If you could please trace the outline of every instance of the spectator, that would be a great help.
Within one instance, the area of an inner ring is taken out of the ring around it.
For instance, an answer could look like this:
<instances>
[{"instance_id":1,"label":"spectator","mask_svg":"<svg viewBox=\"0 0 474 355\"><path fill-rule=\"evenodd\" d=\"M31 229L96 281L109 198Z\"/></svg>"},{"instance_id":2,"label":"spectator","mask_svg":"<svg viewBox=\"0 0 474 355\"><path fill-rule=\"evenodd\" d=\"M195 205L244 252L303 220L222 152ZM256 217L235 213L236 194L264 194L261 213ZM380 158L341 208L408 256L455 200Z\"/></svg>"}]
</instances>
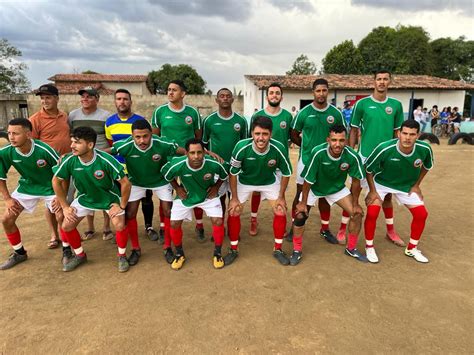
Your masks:
<instances>
[{"instance_id":1,"label":"spectator","mask_svg":"<svg viewBox=\"0 0 474 355\"><path fill-rule=\"evenodd\" d=\"M450 118L451 123L454 130L454 133L458 133L460 130L461 118L461 114L457 111L459 110L458 107L454 107L452 112Z\"/></svg>"},{"instance_id":2,"label":"spectator","mask_svg":"<svg viewBox=\"0 0 474 355\"><path fill-rule=\"evenodd\" d=\"M436 105L434 105L431 110L430 109L429 115L431 119L431 130L433 134L434 132L434 127L437 123L438 124L439 115L438 106Z\"/></svg>"},{"instance_id":3,"label":"spectator","mask_svg":"<svg viewBox=\"0 0 474 355\"><path fill-rule=\"evenodd\" d=\"M347 101L345 101L344 104L344 106L342 110L342 113L347 124L347 127L350 127L350 120L352 113L352 109L349 102Z\"/></svg>"},{"instance_id":4,"label":"spectator","mask_svg":"<svg viewBox=\"0 0 474 355\"><path fill-rule=\"evenodd\" d=\"M420 124L421 128L421 132L423 132L426 125L426 121L424 121L424 116L423 111L421 106L419 106L413 111L413 115L414 119L415 120Z\"/></svg>"}]
</instances>

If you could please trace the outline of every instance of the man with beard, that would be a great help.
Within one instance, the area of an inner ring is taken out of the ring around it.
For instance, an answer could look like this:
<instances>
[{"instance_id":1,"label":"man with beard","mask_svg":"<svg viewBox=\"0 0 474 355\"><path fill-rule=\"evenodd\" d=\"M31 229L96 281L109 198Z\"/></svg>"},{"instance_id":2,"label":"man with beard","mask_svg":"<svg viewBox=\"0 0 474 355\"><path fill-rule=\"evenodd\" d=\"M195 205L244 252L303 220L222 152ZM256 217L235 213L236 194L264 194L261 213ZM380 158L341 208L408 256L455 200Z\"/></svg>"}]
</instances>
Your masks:
<instances>
[{"instance_id":1,"label":"man with beard","mask_svg":"<svg viewBox=\"0 0 474 355\"><path fill-rule=\"evenodd\" d=\"M316 146L325 143L328 136L330 127L336 124L346 126L342 113L334 106L327 102L329 87L327 80L320 78L314 81L312 87L314 99L312 103L301 109L292 124L291 136L292 142L300 146L300 154L297 167L297 178L296 176L297 189L292 208L292 216L294 219L294 211L300 199L304 179L301 174L305 166L309 163L312 149ZM334 236L329 229L330 213L330 207L326 199L319 199L318 202L321 220L320 236L328 242L332 244L338 244L338 240ZM344 244L344 241L339 242Z\"/></svg>"},{"instance_id":2,"label":"man with beard","mask_svg":"<svg viewBox=\"0 0 474 355\"><path fill-rule=\"evenodd\" d=\"M252 117L250 125L252 127L253 120L257 117L267 117L271 119L273 123L272 138L282 143L285 148L285 150L288 154L290 135L290 128L293 118L291 113L285 109L281 108L280 105L283 99L283 91L279 83L271 83L267 89L266 99L268 104L265 108L255 113ZM259 205L261 200L261 195L257 192L253 192L251 199L251 218L249 232L250 236L255 236L258 232L257 228L258 224L257 218Z\"/></svg>"}]
</instances>

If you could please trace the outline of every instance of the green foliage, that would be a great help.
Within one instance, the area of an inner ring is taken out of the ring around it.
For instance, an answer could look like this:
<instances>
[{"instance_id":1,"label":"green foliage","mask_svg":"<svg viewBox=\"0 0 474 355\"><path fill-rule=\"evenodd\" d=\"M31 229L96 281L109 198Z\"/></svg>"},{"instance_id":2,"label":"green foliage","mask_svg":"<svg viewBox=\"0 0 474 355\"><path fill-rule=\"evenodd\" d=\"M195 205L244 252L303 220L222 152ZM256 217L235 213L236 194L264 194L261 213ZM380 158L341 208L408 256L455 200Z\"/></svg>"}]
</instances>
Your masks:
<instances>
[{"instance_id":1,"label":"green foliage","mask_svg":"<svg viewBox=\"0 0 474 355\"><path fill-rule=\"evenodd\" d=\"M466 41L465 37L462 36L454 40L450 38L440 38L433 41L430 44L433 55L433 70L432 74L439 77L443 77L455 80L464 80L470 82L474 82L474 40Z\"/></svg>"},{"instance_id":2,"label":"green foliage","mask_svg":"<svg viewBox=\"0 0 474 355\"><path fill-rule=\"evenodd\" d=\"M151 93L156 94L166 94L169 83L173 80L181 79L187 87L187 94L204 94L206 91L206 83L202 77L197 72L194 68L186 64L173 65L166 63L157 71L151 71L148 75L147 82L147 86Z\"/></svg>"},{"instance_id":3,"label":"green foliage","mask_svg":"<svg viewBox=\"0 0 474 355\"><path fill-rule=\"evenodd\" d=\"M316 73L317 68L314 62L310 61L306 55L302 54L298 57L297 57L290 70L285 73L288 75L311 75Z\"/></svg>"},{"instance_id":4,"label":"green foliage","mask_svg":"<svg viewBox=\"0 0 474 355\"><path fill-rule=\"evenodd\" d=\"M31 90L30 84L24 73L27 68L26 64L19 62L17 58L23 56L20 50L10 44L7 39L0 39L0 93L25 93Z\"/></svg>"},{"instance_id":5,"label":"green foliage","mask_svg":"<svg viewBox=\"0 0 474 355\"><path fill-rule=\"evenodd\" d=\"M361 74L364 70L364 65L362 57L357 47L353 44L352 40L347 40L332 48L326 55L322 61L323 66L322 71L328 74Z\"/></svg>"},{"instance_id":6,"label":"green foliage","mask_svg":"<svg viewBox=\"0 0 474 355\"><path fill-rule=\"evenodd\" d=\"M87 71L84 71L80 74L100 74L100 73L90 70L85 70Z\"/></svg>"}]
</instances>

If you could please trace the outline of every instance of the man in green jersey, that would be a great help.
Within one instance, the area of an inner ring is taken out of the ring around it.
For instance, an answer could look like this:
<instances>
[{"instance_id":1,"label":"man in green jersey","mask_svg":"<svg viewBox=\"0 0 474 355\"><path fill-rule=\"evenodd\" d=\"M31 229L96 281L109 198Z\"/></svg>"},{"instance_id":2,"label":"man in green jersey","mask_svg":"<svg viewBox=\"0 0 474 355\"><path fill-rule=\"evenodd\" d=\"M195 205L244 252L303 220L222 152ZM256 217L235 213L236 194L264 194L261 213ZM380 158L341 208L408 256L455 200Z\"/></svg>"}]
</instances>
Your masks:
<instances>
[{"instance_id":1,"label":"man in green jersey","mask_svg":"<svg viewBox=\"0 0 474 355\"><path fill-rule=\"evenodd\" d=\"M297 189L292 208L292 216L294 219L294 211L300 197L304 180L301 174L304 168L309 162L312 149L316 146L325 143L328 136L330 127L335 124L340 124L345 126L346 124L341 112L334 106L328 103L329 84L326 79L320 78L314 81L312 87L314 98L313 102L300 110L292 124L291 136L292 142L300 146L300 155L297 167L297 178L296 176ZM321 224L320 235L327 241L332 244L337 244L338 240L334 236L329 230L330 212L330 206L325 199L319 199L318 203L321 220ZM288 239L291 239L291 232Z\"/></svg>"},{"instance_id":2,"label":"man in green jersey","mask_svg":"<svg viewBox=\"0 0 474 355\"><path fill-rule=\"evenodd\" d=\"M141 250L138 235L138 229L136 217L140 202L145 195L147 190L153 191L159 199L164 212L164 240L163 249L165 253L165 257L170 264L174 258L174 255L171 248L170 230L170 219L171 207L173 198L172 194L173 190L171 185L166 181L160 171L163 166L176 154L181 155L185 154L184 148L178 147L176 143L165 138L152 135L152 129L148 121L144 120L138 120L133 123L131 128L132 136L124 140L115 142L112 148L112 154L120 154L125 160L127 168L128 177L132 185L131 191L126 210L126 216L128 232L130 237L132 247L132 251L128 261L130 266L137 264L141 255Z\"/></svg>"},{"instance_id":3,"label":"man in green jersey","mask_svg":"<svg viewBox=\"0 0 474 355\"><path fill-rule=\"evenodd\" d=\"M6 209L2 218L2 224L7 238L14 251L7 260L0 265L0 270L8 269L27 259L27 253L23 246L20 232L15 222L22 212L33 213L38 202L43 199L50 213L56 212L56 220L60 226L62 219L62 213L60 209L54 207L55 196L51 183L51 179L53 175L52 167L56 165L60 156L46 143L31 138L32 130L32 124L28 119L17 118L10 121L8 127L8 136L10 143L6 146L0 149L0 192L5 202ZM20 175L18 186L11 195L6 184L8 170L13 166ZM60 229L61 237L64 233Z\"/></svg>"},{"instance_id":4,"label":"man in green jersey","mask_svg":"<svg viewBox=\"0 0 474 355\"><path fill-rule=\"evenodd\" d=\"M185 261L185 257L182 244L182 220L192 220L192 209L199 206L211 220L215 247L213 257L213 265L217 270L225 266L221 254L221 250L224 236L223 213L218 193L220 186L227 177L227 172L222 165L211 157L205 156L204 146L201 140L193 138L185 142L186 156L174 158L163 167L161 171L165 179L171 183L177 194L177 198L173 202L171 213L171 237L176 249L175 257L171 264L171 268L175 270L181 269ZM182 183L178 184L177 179Z\"/></svg>"},{"instance_id":5,"label":"man in green jersey","mask_svg":"<svg viewBox=\"0 0 474 355\"><path fill-rule=\"evenodd\" d=\"M416 248L424 229L428 213L424 205L420 184L428 172L433 166L433 155L430 145L422 141L418 141L420 133L420 124L414 120L409 120L402 123L398 139L393 139L379 144L368 158L366 164L367 180L370 190L366 198L367 212L365 223L366 252L368 260L373 263L377 263L378 259L373 242L377 218L386 194L392 194L402 204L408 208L413 217L411 225L411 231L409 243L405 250L405 255L412 257L418 262L427 263L428 259Z\"/></svg>"},{"instance_id":6,"label":"man in green jersey","mask_svg":"<svg viewBox=\"0 0 474 355\"><path fill-rule=\"evenodd\" d=\"M184 98L186 94L187 88L182 80L173 80L168 84L167 95L169 102L156 108L152 116L152 120L153 134L175 140L179 147L184 147L185 143L192 138L202 139L202 134L201 119L197 109L184 103ZM196 222L196 234L198 241L203 242L206 240L204 232L204 228L202 222L203 211L197 207L194 211ZM162 209L160 207L160 220L163 221Z\"/></svg>"},{"instance_id":7,"label":"man in green jersey","mask_svg":"<svg viewBox=\"0 0 474 355\"><path fill-rule=\"evenodd\" d=\"M221 88L217 93L216 98L216 102L218 106L218 110L212 113L203 120L203 142L208 150L217 154L222 158L225 164L229 164L230 162L233 149L239 140L247 138L248 127L246 119L232 110L232 104L234 100L232 92L226 88ZM224 215L226 208L226 198L230 193L227 179L221 186L219 193Z\"/></svg>"},{"instance_id":8,"label":"man in green jersey","mask_svg":"<svg viewBox=\"0 0 474 355\"><path fill-rule=\"evenodd\" d=\"M230 174L229 179L232 197L229 203L228 231L231 247L224 259L226 265L231 264L238 256L238 247L241 225L240 216L242 212L242 206L254 191L259 192L262 199L268 199L273 209L274 257L283 265L289 265L289 259L282 250L282 244L286 226L286 214L287 210L285 197L285 193L292 171L291 163L286 149L281 143L271 138L273 125L272 119L262 116L254 119L251 128L252 138L242 140L236 145L232 154ZM281 172L281 176L276 174L278 168Z\"/></svg>"},{"instance_id":9,"label":"man in green jersey","mask_svg":"<svg viewBox=\"0 0 474 355\"><path fill-rule=\"evenodd\" d=\"M349 145L353 148L355 147L360 129L361 139L358 146L358 151L364 163L368 157L379 144L396 137L401 125L405 119L401 102L393 98L387 96L389 87L391 80L391 74L386 70L380 70L375 73L374 91L372 95L358 100L354 106L351 118L351 127L349 141ZM398 246L406 246L394 228L393 215L393 206L391 200L391 194L387 194L382 206L384 211L387 231L386 237ZM345 224L343 219L338 236L345 236ZM362 187L368 187L363 180Z\"/></svg>"},{"instance_id":10,"label":"man in green jersey","mask_svg":"<svg viewBox=\"0 0 474 355\"><path fill-rule=\"evenodd\" d=\"M363 212L359 204L360 182L365 176L363 164L357 153L351 148L346 145L346 136L347 132L345 126L338 124L331 127L326 143L316 146L311 152L310 161L304 168L302 175L304 179L301 201L297 204L293 228L293 253L290 259L290 265L297 265L302 257L302 239L304 231L304 227L310 208L320 199L324 198L330 205L337 204L350 215L348 239L345 254L355 258L360 261L367 262L367 258L356 249L359 234L361 227ZM348 175L353 178L350 190L344 185Z\"/></svg>"},{"instance_id":11,"label":"man in green jersey","mask_svg":"<svg viewBox=\"0 0 474 355\"><path fill-rule=\"evenodd\" d=\"M267 89L267 93L266 97L267 101L267 106L263 109L253 114L250 124L250 127L256 117L264 116L269 118L272 120L273 124L272 138L282 143L288 152L288 142L290 139L290 128L293 117L291 113L280 106L281 102L283 99L283 91L279 83L271 83ZM251 218L249 232L251 236L257 235L258 231L257 229L258 225L257 217L259 205L261 200L261 195L257 192L253 192L251 200Z\"/></svg>"},{"instance_id":12,"label":"man in green jersey","mask_svg":"<svg viewBox=\"0 0 474 355\"><path fill-rule=\"evenodd\" d=\"M83 218L97 210L106 210L116 231L116 240L118 248L118 272L124 272L128 270L129 266L126 256L126 248L128 240L128 234L125 222L125 210L130 193L131 185L128 179L125 175L123 166L111 155L94 148L97 137L96 131L89 127L78 127L71 133L71 143L72 153L63 157L59 165L55 167L55 173L53 179L53 187L64 214L64 221L62 225L67 241L74 250L75 256L63 265L63 272L71 271L87 261L87 257L81 245L81 239L77 227ZM61 182L73 177L77 191L77 196L70 205L66 198L66 190ZM120 190L116 183L120 183Z\"/></svg>"}]
</instances>

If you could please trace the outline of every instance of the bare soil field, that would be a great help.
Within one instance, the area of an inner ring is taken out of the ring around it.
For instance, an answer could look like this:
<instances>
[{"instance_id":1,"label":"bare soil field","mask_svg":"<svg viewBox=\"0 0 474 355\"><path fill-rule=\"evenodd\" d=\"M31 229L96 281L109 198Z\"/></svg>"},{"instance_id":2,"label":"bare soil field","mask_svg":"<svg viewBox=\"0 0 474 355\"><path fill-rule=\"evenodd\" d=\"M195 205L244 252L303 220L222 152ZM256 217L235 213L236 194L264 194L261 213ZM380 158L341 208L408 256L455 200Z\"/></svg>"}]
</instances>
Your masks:
<instances>
[{"instance_id":1,"label":"bare soil field","mask_svg":"<svg viewBox=\"0 0 474 355\"><path fill-rule=\"evenodd\" d=\"M102 240L99 232L93 240L83 242L90 262L71 273L61 272L61 250L47 250L49 234L41 205L33 215L22 214L19 225L29 257L28 261L12 269L0 273L0 354L29 353L43 354L66 353L294 353L440 353L465 354L473 352L473 264L474 146L463 145L447 146L444 140L440 146L434 146L435 168L428 174L422 187L430 215L419 247L430 260L429 264L421 264L403 255L403 249L387 242L382 212L379 220L375 242L380 260L380 264L363 264L344 255L342 246L330 245L319 237L319 216L316 208L312 210L304 242L302 263L295 267L282 267L272 256L272 218L268 204L262 202L259 215L259 236L248 237L249 207L247 203L242 223L240 256L235 263L221 270L214 270L211 262L213 243L200 244L194 238L194 223L185 224L184 246L187 260L182 270L174 272L165 261L159 245L148 240L141 227L142 259L124 275L117 272L116 245ZM411 216L404 207L395 206L395 226L403 239L408 240ZM3 261L11 252L3 231L0 240L0 257ZM340 209L335 205L331 219L331 230L336 233L340 220ZM12 172L8 183L11 189L15 188L17 174ZM96 229L101 233L102 215L96 213ZM290 205L294 192L293 180L286 197ZM292 161L296 164L297 150L292 150ZM284 250L291 253L291 245L285 241ZM364 249L363 234L359 241L359 249ZM206 220L206 231L210 232L210 223ZM86 230L84 221L79 231ZM158 225L157 204L155 224Z\"/></svg>"}]
</instances>

